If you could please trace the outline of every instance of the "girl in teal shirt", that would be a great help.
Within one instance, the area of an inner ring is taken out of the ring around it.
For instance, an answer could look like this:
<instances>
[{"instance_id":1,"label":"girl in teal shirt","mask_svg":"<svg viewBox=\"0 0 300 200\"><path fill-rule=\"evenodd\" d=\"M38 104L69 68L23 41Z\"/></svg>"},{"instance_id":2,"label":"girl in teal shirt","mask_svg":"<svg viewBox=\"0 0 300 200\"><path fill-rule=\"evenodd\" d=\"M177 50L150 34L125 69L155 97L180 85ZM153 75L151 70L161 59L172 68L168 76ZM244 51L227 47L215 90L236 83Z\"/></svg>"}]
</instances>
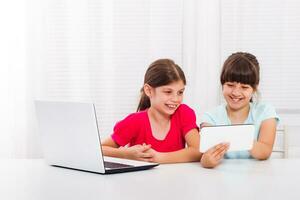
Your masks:
<instances>
[{"instance_id":1,"label":"girl in teal shirt","mask_svg":"<svg viewBox=\"0 0 300 200\"><path fill-rule=\"evenodd\" d=\"M210 112L206 112L203 116L201 126L218 125L245 124L254 124L255 128L255 139L253 147L250 151L238 151L225 153L229 149L229 144L223 143L216 145L203 154L200 162L203 167L211 168L217 166L223 158L254 158L260 160L268 159L271 154L275 138L277 124L279 119L273 106L269 104L261 102L253 102L253 96L256 94L259 83L259 64L255 56L249 53L237 52L228 57L223 66L220 79L222 86L223 95L226 102L225 104L219 106Z\"/></svg>"}]
</instances>

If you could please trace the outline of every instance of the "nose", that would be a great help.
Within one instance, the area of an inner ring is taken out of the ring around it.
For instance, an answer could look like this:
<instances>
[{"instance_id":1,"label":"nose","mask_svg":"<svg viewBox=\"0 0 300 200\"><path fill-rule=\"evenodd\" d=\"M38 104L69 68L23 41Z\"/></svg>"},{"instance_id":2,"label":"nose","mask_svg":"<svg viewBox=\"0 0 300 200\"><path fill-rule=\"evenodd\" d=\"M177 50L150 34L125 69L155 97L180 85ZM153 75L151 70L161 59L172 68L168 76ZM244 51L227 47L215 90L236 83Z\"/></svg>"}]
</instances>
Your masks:
<instances>
[{"instance_id":1,"label":"nose","mask_svg":"<svg viewBox=\"0 0 300 200\"><path fill-rule=\"evenodd\" d=\"M231 92L234 96L239 96L241 93L241 88L238 86L234 86Z\"/></svg>"}]
</instances>

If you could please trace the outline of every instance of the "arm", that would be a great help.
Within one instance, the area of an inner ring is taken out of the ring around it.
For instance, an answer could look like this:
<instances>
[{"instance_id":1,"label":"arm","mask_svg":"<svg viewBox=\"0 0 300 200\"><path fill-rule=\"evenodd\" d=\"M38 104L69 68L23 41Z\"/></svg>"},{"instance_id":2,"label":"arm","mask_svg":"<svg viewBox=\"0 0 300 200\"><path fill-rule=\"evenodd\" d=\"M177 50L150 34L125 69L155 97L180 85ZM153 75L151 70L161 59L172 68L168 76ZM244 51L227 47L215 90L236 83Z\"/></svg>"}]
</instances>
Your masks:
<instances>
[{"instance_id":1,"label":"arm","mask_svg":"<svg viewBox=\"0 0 300 200\"><path fill-rule=\"evenodd\" d=\"M124 153L119 149L119 145L115 142L114 141L111 137L106 138L104 141L101 142L102 146L102 150L104 155L106 156L117 157L125 157L121 154Z\"/></svg>"},{"instance_id":2,"label":"arm","mask_svg":"<svg viewBox=\"0 0 300 200\"><path fill-rule=\"evenodd\" d=\"M269 158L272 152L274 142L276 133L276 121L273 117L272 119L268 119L263 121L261 125L260 130L258 141L255 141L253 147L250 151L251 156L259 160L264 160Z\"/></svg>"},{"instance_id":3,"label":"arm","mask_svg":"<svg viewBox=\"0 0 300 200\"><path fill-rule=\"evenodd\" d=\"M162 152L157 152L151 148L148 152L152 152L154 156L151 160L152 162L165 163L177 163L188 162L199 161L201 157L201 153L199 151L199 133L197 129L192 129L185 135L185 139L187 144L187 147L183 149L176 151L172 152L160 153Z\"/></svg>"},{"instance_id":4,"label":"arm","mask_svg":"<svg viewBox=\"0 0 300 200\"><path fill-rule=\"evenodd\" d=\"M145 152L151 148L151 145L137 145L130 147L121 147L110 137L109 137L102 142L102 149L104 156L106 156L122 158L137 160L146 161L150 161L150 159L152 156L152 154L147 152Z\"/></svg>"}]
</instances>

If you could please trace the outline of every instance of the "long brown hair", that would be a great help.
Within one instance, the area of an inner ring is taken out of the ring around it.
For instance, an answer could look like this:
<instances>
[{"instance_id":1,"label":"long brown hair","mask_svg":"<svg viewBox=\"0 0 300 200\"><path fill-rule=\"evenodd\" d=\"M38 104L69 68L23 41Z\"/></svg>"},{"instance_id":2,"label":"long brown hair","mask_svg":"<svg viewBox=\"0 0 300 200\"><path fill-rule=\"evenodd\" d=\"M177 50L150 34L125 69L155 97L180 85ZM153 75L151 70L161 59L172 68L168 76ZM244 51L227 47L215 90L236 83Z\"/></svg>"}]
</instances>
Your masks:
<instances>
[{"instance_id":1,"label":"long brown hair","mask_svg":"<svg viewBox=\"0 0 300 200\"><path fill-rule=\"evenodd\" d=\"M259 63L256 57L253 55L249 53L245 52L236 52L229 56L224 63L221 74L220 79L221 84L223 85L227 82L236 82L250 85L256 92L260 79L260 68ZM252 103L252 99L251 97L251 101Z\"/></svg>"},{"instance_id":2,"label":"long brown hair","mask_svg":"<svg viewBox=\"0 0 300 200\"><path fill-rule=\"evenodd\" d=\"M144 84L147 84L154 88L170 84L170 83L181 80L183 81L184 85L186 85L186 81L184 73L181 68L170 59L159 59L151 63L146 72L144 78ZM145 94L143 86L140 91L141 95L139 103L137 109L137 111L141 111L146 109L150 107L151 105L149 97Z\"/></svg>"}]
</instances>

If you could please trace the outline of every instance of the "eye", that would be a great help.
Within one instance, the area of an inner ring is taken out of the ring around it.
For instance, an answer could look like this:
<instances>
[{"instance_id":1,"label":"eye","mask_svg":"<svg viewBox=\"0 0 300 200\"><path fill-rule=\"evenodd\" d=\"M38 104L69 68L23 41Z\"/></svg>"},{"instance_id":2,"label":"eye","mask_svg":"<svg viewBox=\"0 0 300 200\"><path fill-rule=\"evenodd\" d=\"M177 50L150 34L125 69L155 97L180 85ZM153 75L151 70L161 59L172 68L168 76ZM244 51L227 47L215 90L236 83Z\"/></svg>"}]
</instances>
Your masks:
<instances>
[{"instance_id":1,"label":"eye","mask_svg":"<svg viewBox=\"0 0 300 200\"><path fill-rule=\"evenodd\" d=\"M249 89L251 87L247 85L242 85L242 87L241 85L242 89Z\"/></svg>"},{"instance_id":2,"label":"eye","mask_svg":"<svg viewBox=\"0 0 300 200\"><path fill-rule=\"evenodd\" d=\"M232 83L227 83L225 84L229 87L233 87L235 85Z\"/></svg>"},{"instance_id":3,"label":"eye","mask_svg":"<svg viewBox=\"0 0 300 200\"><path fill-rule=\"evenodd\" d=\"M173 92L168 90L167 91L163 91L165 92L163 93L170 94Z\"/></svg>"},{"instance_id":4,"label":"eye","mask_svg":"<svg viewBox=\"0 0 300 200\"><path fill-rule=\"evenodd\" d=\"M180 91L179 90L178 95L183 95L184 91Z\"/></svg>"}]
</instances>

